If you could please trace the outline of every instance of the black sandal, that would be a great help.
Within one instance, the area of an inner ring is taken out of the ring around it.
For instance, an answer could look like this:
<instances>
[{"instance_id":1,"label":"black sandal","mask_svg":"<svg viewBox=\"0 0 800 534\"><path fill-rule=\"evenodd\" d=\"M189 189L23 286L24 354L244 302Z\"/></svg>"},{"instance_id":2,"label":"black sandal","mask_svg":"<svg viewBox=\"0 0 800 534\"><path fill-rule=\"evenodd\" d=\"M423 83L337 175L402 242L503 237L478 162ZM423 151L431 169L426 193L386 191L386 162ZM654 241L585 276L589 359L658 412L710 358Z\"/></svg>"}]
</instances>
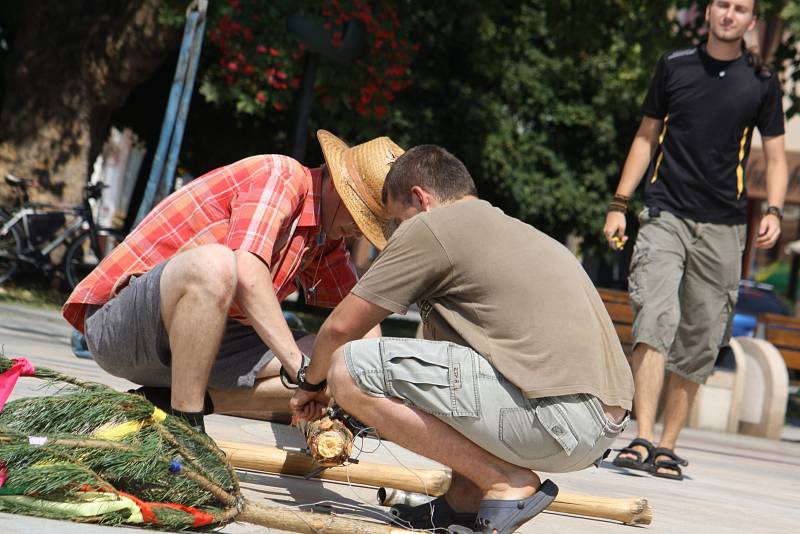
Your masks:
<instances>
[{"instance_id":1,"label":"black sandal","mask_svg":"<svg viewBox=\"0 0 800 534\"><path fill-rule=\"evenodd\" d=\"M653 460L651 470L653 476L676 480L683 480L684 477L682 471L681 466L688 466L688 461L676 455L672 449L660 447L653 450L649 455ZM672 470L678 473L658 472L659 468ZM669 460L655 460L659 456L666 456L670 458Z\"/></svg>"},{"instance_id":2,"label":"black sandal","mask_svg":"<svg viewBox=\"0 0 800 534\"><path fill-rule=\"evenodd\" d=\"M397 504L391 507L389 514L395 518L395 523L404 527L423 530L446 529L453 524L471 527L475 523L477 512L455 512L442 495L429 502L415 506L404 504Z\"/></svg>"},{"instance_id":3,"label":"black sandal","mask_svg":"<svg viewBox=\"0 0 800 534\"><path fill-rule=\"evenodd\" d=\"M651 472L652 468L651 461L653 457L654 445L646 439L637 437L629 443L629 445L621 449L616 449L619 451L617 455L613 460L613 464L620 467ZM643 458L641 453L633 447L640 446L646 448L647 452L647 457ZM634 455L637 459L629 458L621 458L621 455Z\"/></svg>"}]
</instances>

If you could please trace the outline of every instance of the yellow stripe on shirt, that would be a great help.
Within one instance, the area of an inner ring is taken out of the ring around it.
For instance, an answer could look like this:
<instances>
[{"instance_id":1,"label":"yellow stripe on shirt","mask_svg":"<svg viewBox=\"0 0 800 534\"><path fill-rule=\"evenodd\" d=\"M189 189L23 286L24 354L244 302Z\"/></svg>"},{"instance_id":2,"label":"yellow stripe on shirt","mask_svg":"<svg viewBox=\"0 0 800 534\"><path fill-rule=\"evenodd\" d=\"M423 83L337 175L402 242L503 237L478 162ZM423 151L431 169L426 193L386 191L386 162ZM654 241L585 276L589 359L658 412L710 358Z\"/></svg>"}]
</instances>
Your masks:
<instances>
[{"instance_id":1,"label":"yellow stripe on shirt","mask_svg":"<svg viewBox=\"0 0 800 534\"><path fill-rule=\"evenodd\" d=\"M664 120L664 124L662 128L662 131L659 137L659 148L660 152L657 159L653 174L651 178L651 183L654 183L657 179L658 171L663 158L663 143L667 129L667 124L669 119L669 115L667 115Z\"/></svg>"},{"instance_id":2,"label":"yellow stripe on shirt","mask_svg":"<svg viewBox=\"0 0 800 534\"><path fill-rule=\"evenodd\" d=\"M740 141L739 160L736 171L737 181L737 199L739 199L743 191L744 187L744 176L743 161L745 154L745 148L747 137L749 130L749 126L745 128Z\"/></svg>"}]
</instances>

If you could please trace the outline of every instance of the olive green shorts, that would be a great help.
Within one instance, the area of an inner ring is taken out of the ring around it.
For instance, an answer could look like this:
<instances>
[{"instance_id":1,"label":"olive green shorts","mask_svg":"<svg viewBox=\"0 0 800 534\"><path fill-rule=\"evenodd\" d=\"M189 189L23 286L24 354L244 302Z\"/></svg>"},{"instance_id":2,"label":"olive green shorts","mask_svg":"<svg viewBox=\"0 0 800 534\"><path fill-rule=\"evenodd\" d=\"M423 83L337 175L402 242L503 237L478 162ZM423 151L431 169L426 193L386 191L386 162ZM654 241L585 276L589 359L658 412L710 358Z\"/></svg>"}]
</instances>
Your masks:
<instances>
[{"instance_id":1,"label":"olive green shorts","mask_svg":"<svg viewBox=\"0 0 800 534\"><path fill-rule=\"evenodd\" d=\"M629 277L629 291L634 313L632 336L635 344L644 343L651 346L666 356L666 366L668 370L697 383L704 383L712 371L720 348L728 343L741 273L741 260L745 242L746 225L730 225L699 223L679 217L662 210L658 216L653 217L646 207L639 215L640 228L634 248Z\"/></svg>"},{"instance_id":2,"label":"olive green shorts","mask_svg":"<svg viewBox=\"0 0 800 534\"><path fill-rule=\"evenodd\" d=\"M591 395L580 394L534 399L525 398L520 389L508 381L482 356L469 348L446 342L404 338L374 338L350 342L344 349L346 365L351 376L362 391L371 396L398 398L406 404L436 417L490 453L510 463L531 469L549 472L576 471L598 463L628 421L616 424L608 420L599 401Z\"/></svg>"}]
</instances>

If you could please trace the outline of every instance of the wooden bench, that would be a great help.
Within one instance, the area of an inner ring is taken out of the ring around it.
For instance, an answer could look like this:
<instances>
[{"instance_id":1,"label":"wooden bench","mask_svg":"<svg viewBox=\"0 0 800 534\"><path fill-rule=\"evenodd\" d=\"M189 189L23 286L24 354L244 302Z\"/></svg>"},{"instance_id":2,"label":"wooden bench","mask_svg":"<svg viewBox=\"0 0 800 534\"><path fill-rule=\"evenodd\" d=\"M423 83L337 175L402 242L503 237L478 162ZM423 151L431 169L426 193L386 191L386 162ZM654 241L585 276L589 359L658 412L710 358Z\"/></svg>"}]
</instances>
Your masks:
<instances>
[{"instance_id":1,"label":"wooden bench","mask_svg":"<svg viewBox=\"0 0 800 534\"><path fill-rule=\"evenodd\" d=\"M602 288L596 288L611 318L625 353L629 356L632 349L632 333L633 313L629 299L628 292L624 291Z\"/></svg>"},{"instance_id":2,"label":"wooden bench","mask_svg":"<svg viewBox=\"0 0 800 534\"><path fill-rule=\"evenodd\" d=\"M763 313L758 316L756 336L764 339L773 344L779 351L792 377L792 382L800 381L800 318L792 317L770 313Z\"/></svg>"}]
</instances>

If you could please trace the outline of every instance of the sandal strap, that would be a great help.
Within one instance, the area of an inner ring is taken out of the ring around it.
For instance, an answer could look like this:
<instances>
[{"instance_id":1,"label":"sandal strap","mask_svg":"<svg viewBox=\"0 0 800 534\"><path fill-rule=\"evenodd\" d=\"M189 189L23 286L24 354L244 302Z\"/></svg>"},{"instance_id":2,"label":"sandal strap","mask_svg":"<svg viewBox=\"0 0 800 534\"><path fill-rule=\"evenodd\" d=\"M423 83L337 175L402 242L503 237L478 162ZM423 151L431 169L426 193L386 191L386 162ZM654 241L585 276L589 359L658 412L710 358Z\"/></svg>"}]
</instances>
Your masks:
<instances>
[{"instance_id":1,"label":"sandal strap","mask_svg":"<svg viewBox=\"0 0 800 534\"><path fill-rule=\"evenodd\" d=\"M652 452L655 447L653 443L646 439L637 437L629 443L628 447L641 446L647 449L649 453L653 453Z\"/></svg>"},{"instance_id":2,"label":"sandal strap","mask_svg":"<svg viewBox=\"0 0 800 534\"><path fill-rule=\"evenodd\" d=\"M653 458L653 451L655 447L650 441L643 438L639 438L637 437L630 442L626 447L619 449L614 449L620 453L635 455L638 462L649 461L649 459ZM646 458L643 457L640 451L633 448L639 446L646 448L648 454Z\"/></svg>"},{"instance_id":3,"label":"sandal strap","mask_svg":"<svg viewBox=\"0 0 800 534\"><path fill-rule=\"evenodd\" d=\"M629 447L626 447L618 449L613 449L618 452L618 456L621 454L627 454L636 456L636 461L641 463L642 459L642 455L639 451Z\"/></svg>"},{"instance_id":4,"label":"sandal strap","mask_svg":"<svg viewBox=\"0 0 800 534\"><path fill-rule=\"evenodd\" d=\"M673 464L676 466L688 466L689 462L686 460L680 457L671 449L663 447L660 447L653 450L651 454L655 465L662 467L667 467L661 464L668 463ZM654 461L659 456L666 456L670 458L670 460L662 460Z\"/></svg>"}]
</instances>

